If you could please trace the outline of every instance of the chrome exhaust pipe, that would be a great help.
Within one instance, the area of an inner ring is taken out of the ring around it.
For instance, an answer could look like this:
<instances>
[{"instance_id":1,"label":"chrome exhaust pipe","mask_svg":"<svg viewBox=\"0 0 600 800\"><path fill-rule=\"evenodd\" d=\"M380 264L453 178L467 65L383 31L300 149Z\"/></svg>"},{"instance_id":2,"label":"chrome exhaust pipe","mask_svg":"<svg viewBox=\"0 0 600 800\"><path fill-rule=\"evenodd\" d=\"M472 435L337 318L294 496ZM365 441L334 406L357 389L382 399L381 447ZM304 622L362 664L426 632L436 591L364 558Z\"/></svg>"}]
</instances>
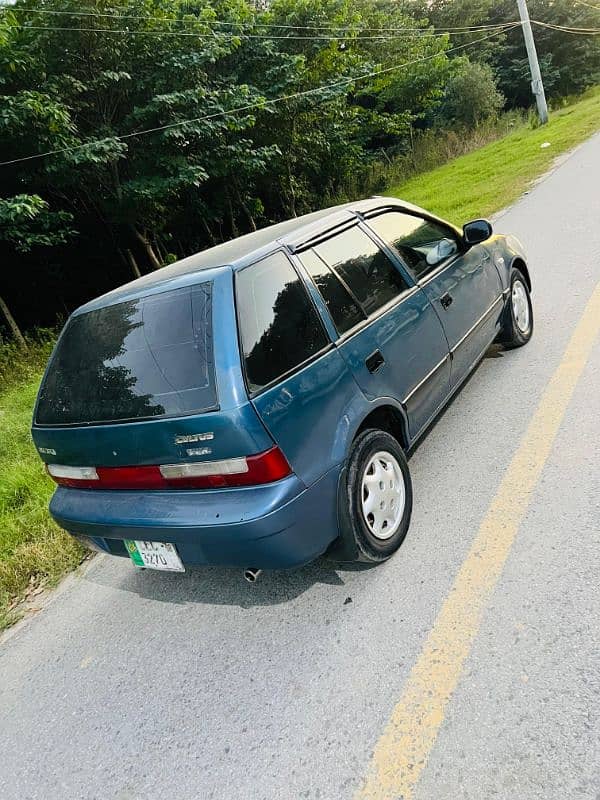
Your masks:
<instances>
[{"instance_id":1,"label":"chrome exhaust pipe","mask_svg":"<svg viewBox=\"0 0 600 800\"><path fill-rule=\"evenodd\" d=\"M244 579L250 583L255 583L262 572L262 569L252 568L246 568L243 573Z\"/></svg>"}]
</instances>

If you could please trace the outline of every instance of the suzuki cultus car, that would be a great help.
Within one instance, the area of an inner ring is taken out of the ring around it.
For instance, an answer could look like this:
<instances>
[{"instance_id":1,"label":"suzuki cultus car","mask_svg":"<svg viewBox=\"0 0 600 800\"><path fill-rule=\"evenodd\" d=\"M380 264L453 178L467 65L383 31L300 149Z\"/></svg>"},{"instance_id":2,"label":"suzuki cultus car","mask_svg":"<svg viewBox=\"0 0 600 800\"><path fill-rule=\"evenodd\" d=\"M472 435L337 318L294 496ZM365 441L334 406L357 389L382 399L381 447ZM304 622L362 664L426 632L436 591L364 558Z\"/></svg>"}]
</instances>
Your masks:
<instances>
[{"instance_id":1,"label":"suzuki cultus car","mask_svg":"<svg viewBox=\"0 0 600 800\"><path fill-rule=\"evenodd\" d=\"M284 569L304 564L327 552L339 559L383 562L397 550L408 531L413 499L406 455L496 339L508 347L523 346L532 336L531 282L522 247L514 237L493 235L489 222L479 219L459 229L414 206L389 198L373 198L284 222L199 253L128 284L76 310L63 330L41 385L33 423L33 439L57 487L49 507L58 524L96 549L131 558L136 565L174 571L201 564Z\"/></svg>"}]
</instances>

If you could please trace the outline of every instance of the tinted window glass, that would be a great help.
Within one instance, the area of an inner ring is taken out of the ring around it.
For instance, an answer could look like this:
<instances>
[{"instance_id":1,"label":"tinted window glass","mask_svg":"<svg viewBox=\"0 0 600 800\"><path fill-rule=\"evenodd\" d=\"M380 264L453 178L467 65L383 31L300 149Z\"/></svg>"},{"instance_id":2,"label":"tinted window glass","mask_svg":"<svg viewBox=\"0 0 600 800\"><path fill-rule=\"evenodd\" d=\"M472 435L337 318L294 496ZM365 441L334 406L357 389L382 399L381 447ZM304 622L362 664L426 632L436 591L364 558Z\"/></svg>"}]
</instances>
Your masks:
<instances>
[{"instance_id":1,"label":"tinted window glass","mask_svg":"<svg viewBox=\"0 0 600 800\"><path fill-rule=\"evenodd\" d=\"M327 306L337 330L341 334L353 327L365 318L361 310L339 279L325 263L312 249L300 254L301 261L313 279Z\"/></svg>"},{"instance_id":2,"label":"tinted window glass","mask_svg":"<svg viewBox=\"0 0 600 800\"><path fill-rule=\"evenodd\" d=\"M455 233L451 229L421 217L397 212L388 212L368 220L368 225L383 239L394 246L418 280L459 250L458 240Z\"/></svg>"},{"instance_id":3,"label":"tinted window glass","mask_svg":"<svg viewBox=\"0 0 600 800\"><path fill-rule=\"evenodd\" d=\"M359 227L354 227L315 247L316 252L324 259L326 263L333 267L369 315L404 291L408 286L403 277L380 248Z\"/></svg>"},{"instance_id":4,"label":"tinted window glass","mask_svg":"<svg viewBox=\"0 0 600 800\"><path fill-rule=\"evenodd\" d=\"M41 390L36 421L41 424L60 424L113 421L199 412L214 409L217 403L212 349L211 284L206 283L125 302L73 317L61 338Z\"/></svg>"},{"instance_id":5,"label":"tinted window glass","mask_svg":"<svg viewBox=\"0 0 600 800\"><path fill-rule=\"evenodd\" d=\"M277 253L260 262L239 272L236 276L236 291L241 339L249 389L254 392L296 367L325 347L328 343L321 322L304 286L284 253Z\"/></svg>"}]
</instances>

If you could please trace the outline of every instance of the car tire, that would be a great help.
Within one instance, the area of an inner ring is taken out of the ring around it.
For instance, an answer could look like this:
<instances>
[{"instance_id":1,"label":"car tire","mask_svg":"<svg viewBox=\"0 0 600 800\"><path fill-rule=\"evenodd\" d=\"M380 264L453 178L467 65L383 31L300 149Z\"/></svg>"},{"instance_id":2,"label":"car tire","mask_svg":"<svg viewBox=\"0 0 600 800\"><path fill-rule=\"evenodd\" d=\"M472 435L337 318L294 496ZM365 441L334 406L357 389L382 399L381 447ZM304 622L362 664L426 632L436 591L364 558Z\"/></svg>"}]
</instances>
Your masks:
<instances>
[{"instance_id":1,"label":"car tire","mask_svg":"<svg viewBox=\"0 0 600 800\"><path fill-rule=\"evenodd\" d=\"M392 556L401 545L408 531L412 510L412 485L409 469L403 449L395 438L383 430L370 429L361 433L354 441L348 462L346 481L346 500L349 522L356 547L358 561L372 563L383 562Z\"/></svg>"},{"instance_id":2,"label":"car tire","mask_svg":"<svg viewBox=\"0 0 600 800\"><path fill-rule=\"evenodd\" d=\"M521 347L529 342L533 334L533 328L534 324L532 303L527 282L524 276L518 269L514 269L512 273L509 294L505 309L503 327L498 341L507 349L511 349Z\"/></svg>"}]
</instances>

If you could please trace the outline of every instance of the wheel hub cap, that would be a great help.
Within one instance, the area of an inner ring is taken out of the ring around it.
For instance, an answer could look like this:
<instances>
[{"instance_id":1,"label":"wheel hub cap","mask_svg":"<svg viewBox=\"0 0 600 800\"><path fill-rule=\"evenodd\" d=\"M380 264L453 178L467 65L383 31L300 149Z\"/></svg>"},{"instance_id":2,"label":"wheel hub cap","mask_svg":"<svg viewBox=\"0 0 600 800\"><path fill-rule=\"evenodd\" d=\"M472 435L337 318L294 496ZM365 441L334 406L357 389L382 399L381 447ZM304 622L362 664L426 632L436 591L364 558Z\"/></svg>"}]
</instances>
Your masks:
<instances>
[{"instance_id":1,"label":"wheel hub cap","mask_svg":"<svg viewBox=\"0 0 600 800\"><path fill-rule=\"evenodd\" d=\"M398 462L394 456L387 452L382 451L373 455L364 470L361 489L362 510L364 519L371 533L380 540L390 539L396 532L403 517L406 498L404 479Z\"/></svg>"},{"instance_id":2,"label":"wheel hub cap","mask_svg":"<svg viewBox=\"0 0 600 800\"><path fill-rule=\"evenodd\" d=\"M521 281L517 280L513 283L512 294L512 304L514 319L519 330L523 333L527 332L530 322L530 310L526 290Z\"/></svg>"}]
</instances>

